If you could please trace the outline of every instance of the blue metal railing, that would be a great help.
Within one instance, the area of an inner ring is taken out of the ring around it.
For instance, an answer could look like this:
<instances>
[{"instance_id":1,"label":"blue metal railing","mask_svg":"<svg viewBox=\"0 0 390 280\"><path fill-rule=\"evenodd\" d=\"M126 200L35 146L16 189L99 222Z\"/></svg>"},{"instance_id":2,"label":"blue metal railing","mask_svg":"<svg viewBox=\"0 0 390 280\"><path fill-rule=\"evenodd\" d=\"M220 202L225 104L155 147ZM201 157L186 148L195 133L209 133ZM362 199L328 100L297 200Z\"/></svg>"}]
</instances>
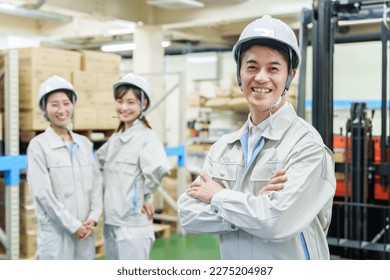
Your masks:
<instances>
[{"instance_id":1,"label":"blue metal railing","mask_svg":"<svg viewBox=\"0 0 390 280\"><path fill-rule=\"evenodd\" d=\"M8 155L10 156L0 156L0 172L5 171L5 186L14 186L20 184L20 174L21 170L25 170L27 165L26 160L26 155L18 155L14 156ZM184 145L180 145L175 147L165 147L165 151L168 157L175 156L179 157L177 163L178 167L185 167L185 161L186 151Z\"/></svg>"}]
</instances>

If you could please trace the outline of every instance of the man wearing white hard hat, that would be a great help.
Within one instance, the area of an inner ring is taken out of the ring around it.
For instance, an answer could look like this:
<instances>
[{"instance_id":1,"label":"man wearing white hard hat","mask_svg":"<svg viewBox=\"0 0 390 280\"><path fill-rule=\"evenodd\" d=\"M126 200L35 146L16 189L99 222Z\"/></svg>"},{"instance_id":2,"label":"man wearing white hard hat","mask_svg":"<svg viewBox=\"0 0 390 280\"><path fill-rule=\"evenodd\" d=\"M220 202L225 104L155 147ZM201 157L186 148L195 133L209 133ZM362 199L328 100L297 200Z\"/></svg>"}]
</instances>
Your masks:
<instances>
[{"instance_id":1,"label":"man wearing white hard hat","mask_svg":"<svg viewBox=\"0 0 390 280\"><path fill-rule=\"evenodd\" d=\"M164 176L168 175L171 167L163 146L158 136L151 128L144 115L151 106L151 90L146 80L143 77L130 72L113 85L113 97L115 101L115 110L119 120L119 126L116 133L97 151L97 157L100 167L103 171L104 191L104 219L105 225L104 230L105 252L106 259L115 260L124 260L135 259L144 260L148 258L155 239L153 225L154 208L152 199L152 195L158 188Z\"/></svg>"},{"instance_id":2,"label":"man wearing white hard hat","mask_svg":"<svg viewBox=\"0 0 390 280\"><path fill-rule=\"evenodd\" d=\"M325 146L319 134L309 123L298 117L292 106L286 100L290 84L296 73L300 60L300 55L297 40L293 31L287 24L270 16L265 16L250 23L243 31L233 49L234 58L237 64L237 79L243 93L247 100L250 111L247 121L240 130L222 137L213 145L208 154L200 176L178 200L179 217L182 225L187 232L198 234L219 234L221 255L222 259L328 259L330 255L326 237L331 220L332 207L335 190L334 160L332 152ZM287 179L282 189L264 193L262 192L273 173L281 169L286 170Z\"/></svg>"},{"instance_id":3,"label":"man wearing white hard hat","mask_svg":"<svg viewBox=\"0 0 390 280\"><path fill-rule=\"evenodd\" d=\"M102 178L97 165L93 157L92 144L86 137L73 132L71 126L75 104L77 99L77 94L72 85L66 80L58 76L52 76L41 84L38 94L38 105L44 113L45 118L49 124L45 131L32 139L29 144L27 151L27 178L31 194L33 198L38 221L38 238L36 258L48 260L55 259L63 259L67 260L78 259L90 260L95 258L95 244L93 231L98 221L102 211Z\"/></svg>"}]
</instances>

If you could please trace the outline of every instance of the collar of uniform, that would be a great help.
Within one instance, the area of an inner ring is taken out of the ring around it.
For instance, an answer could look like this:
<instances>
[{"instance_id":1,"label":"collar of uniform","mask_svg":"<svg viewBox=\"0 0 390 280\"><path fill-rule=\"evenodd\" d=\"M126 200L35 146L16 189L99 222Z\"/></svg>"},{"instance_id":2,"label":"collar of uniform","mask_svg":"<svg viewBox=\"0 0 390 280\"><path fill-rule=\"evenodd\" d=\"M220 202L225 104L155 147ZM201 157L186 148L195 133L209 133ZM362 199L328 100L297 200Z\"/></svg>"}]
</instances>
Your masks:
<instances>
[{"instance_id":1,"label":"collar of uniform","mask_svg":"<svg viewBox=\"0 0 390 280\"><path fill-rule=\"evenodd\" d=\"M261 134L266 130L270 123L270 118L268 118L263 121L259 124L258 125L254 125L250 117L251 116L249 113L248 120L248 133L250 134L251 129L256 126L260 129Z\"/></svg>"},{"instance_id":2,"label":"collar of uniform","mask_svg":"<svg viewBox=\"0 0 390 280\"><path fill-rule=\"evenodd\" d=\"M286 102L280 109L271 116L272 120L269 118L267 118L268 122L264 132L263 132L262 136L267 139L276 140L280 139L289 126L290 126L297 116L291 104ZM241 137L249 131L249 121L250 123L249 116L246 122L238 131L233 133L226 136L228 140L226 140L228 144L232 144L237 141L240 141Z\"/></svg>"},{"instance_id":3,"label":"collar of uniform","mask_svg":"<svg viewBox=\"0 0 390 280\"><path fill-rule=\"evenodd\" d=\"M60 148L65 146L65 143L61 137L56 134L56 133L51 126L48 126L45 131L45 133L47 133L49 137L48 138L49 144L52 149ZM73 141L74 142L78 145L80 146L77 139L74 134L73 131L69 130L68 130L70 134Z\"/></svg>"},{"instance_id":4,"label":"collar of uniform","mask_svg":"<svg viewBox=\"0 0 390 280\"><path fill-rule=\"evenodd\" d=\"M125 131L119 134L119 139L123 142L127 142L137 133L144 127L143 123L141 121L137 120L138 121L134 122L132 126Z\"/></svg>"},{"instance_id":5,"label":"collar of uniform","mask_svg":"<svg viewBox=\"0 0 390 280\"><path fill-rule=\"evenodd\" d=\"M249 120L247 120L245 124L237 131L233 133L229 134L225 136L227 138L226 141L228 144L232 144L236 142L236 141L240 141L240 140L243 136L244 135L248 133L249 125Z\"/></svg>"},{"instance_id":6,"label":"collar of uniform","mask_svg":"<svg viewBox=\"0 0 390 280\"><path fill-rule=\"evenodd\" d=\"M264 137L271 140L278 140L282 137L286 130L290 127L292 123L296 118L297 117L296 113L294 109L290 103L287 103L283 106L274 114L271 117L270 123L266 130L264 131L263 136Z\"/></svg>"}]
</instances>

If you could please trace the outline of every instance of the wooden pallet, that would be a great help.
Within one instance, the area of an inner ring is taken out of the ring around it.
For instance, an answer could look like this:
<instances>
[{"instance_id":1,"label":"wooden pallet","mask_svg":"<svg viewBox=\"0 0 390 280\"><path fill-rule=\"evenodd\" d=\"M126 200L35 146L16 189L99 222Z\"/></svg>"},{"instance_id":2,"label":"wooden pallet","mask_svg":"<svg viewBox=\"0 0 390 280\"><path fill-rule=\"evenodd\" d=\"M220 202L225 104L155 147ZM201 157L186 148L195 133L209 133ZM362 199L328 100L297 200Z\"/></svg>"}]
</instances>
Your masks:
<instances>
[{"instance_id":1,"label":"wooden pallet","mask_svg":"<svg viewBox=\"0 0 390 280\"><path fill-rule=\"evenodd\" d=\"M95 259L101 258L105 256L104 244L102 243L100 244L95 246Z\"/></svg>"},{"instance_id":2,"label":"wooden pallet","mask_svg":"<svg viewBox=\"0 0 390 280\"><path fill-rule=\"evenodd\" d=\"M156 237L159 237L166 238L170 237L171 231L171 226L167 224L153 224L154 234L155 232Z\"/></svg>"}]
</instances>

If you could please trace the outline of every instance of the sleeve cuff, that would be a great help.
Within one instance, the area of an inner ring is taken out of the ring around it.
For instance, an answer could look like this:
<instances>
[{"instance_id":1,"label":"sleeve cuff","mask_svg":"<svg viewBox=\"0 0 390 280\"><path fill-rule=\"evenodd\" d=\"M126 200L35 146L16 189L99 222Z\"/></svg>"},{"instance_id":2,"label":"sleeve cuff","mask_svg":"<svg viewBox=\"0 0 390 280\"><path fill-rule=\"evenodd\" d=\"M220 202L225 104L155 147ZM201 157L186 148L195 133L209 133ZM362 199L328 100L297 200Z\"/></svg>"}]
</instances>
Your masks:
<instances>
[{"instance_id":1,"label":"sleeve cuff","mask_svg":"<svg viewBox=\"0 0 390 280\"><path fill-rule=\"evenodd\" d=\"M223 208L223 204L225 200L229 195L233 193L233 191L229 189L225 189L215 194L212 199L210 205L212 211L215 215L219 216L225 220L226 222L226 230L229 231L237 231L238 227L234 224L230 222Z\"/></svg>"}]
</instances>

